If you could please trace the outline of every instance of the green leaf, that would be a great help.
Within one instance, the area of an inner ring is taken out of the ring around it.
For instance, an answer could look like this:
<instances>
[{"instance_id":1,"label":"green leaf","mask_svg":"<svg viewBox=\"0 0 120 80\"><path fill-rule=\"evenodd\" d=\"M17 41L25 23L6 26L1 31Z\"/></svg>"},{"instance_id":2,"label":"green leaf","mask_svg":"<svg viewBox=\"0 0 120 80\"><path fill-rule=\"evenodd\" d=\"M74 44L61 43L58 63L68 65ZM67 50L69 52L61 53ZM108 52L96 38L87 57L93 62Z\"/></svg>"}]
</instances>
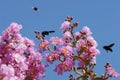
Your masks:
<instances>
[{"instance_id":1,"label":"green leaf","mask_svg":"<svg viewBox=\"0 0 120 80\"><path fill-rule=\"evenodd\" d=\"M96 77L96 78L93 79L95 80L104 80L100 77Z\"/></svg>"}]
</instances>

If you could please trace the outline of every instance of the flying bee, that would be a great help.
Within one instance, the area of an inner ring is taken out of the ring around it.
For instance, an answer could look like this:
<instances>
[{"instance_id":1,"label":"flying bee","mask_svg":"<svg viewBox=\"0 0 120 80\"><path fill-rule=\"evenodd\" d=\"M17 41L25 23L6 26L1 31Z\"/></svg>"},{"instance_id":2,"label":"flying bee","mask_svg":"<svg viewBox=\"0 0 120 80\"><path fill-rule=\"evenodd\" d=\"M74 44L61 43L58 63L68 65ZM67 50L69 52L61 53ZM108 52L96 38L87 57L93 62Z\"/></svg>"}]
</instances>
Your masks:
<instances>
[{"instance_id":1,"label":"flying bee","mask_svg":"<svg viewBox=\"0 0 120 80\"><path fill-rule=\"evenodd\" d=\"M36 7L32 7L33 10L37 12L39 11L39 8Z\"/></svg>"},{"instance_id":2,"label":"flying bee","mask_svg":"<svg viewBox=\"0 0 120 80\"><path fill-rule=\"evenodd\" d=\"M116 44L114 43L111 44L106 46L103 46L103 50L104 48L108 53L108 51L113 52L112 47Z\"/></svg>"},{"instance_id":3,"label":"flying bee","mask_svg":"<svg viewBox=\"0 0 120 80\"><path fill-rule=\"evenodd\" d=\"M49 35L49 33L54 33L56 31L44 31L41 33L44 38L46 36L44 35Z\"/></svg>"}]
</instances>

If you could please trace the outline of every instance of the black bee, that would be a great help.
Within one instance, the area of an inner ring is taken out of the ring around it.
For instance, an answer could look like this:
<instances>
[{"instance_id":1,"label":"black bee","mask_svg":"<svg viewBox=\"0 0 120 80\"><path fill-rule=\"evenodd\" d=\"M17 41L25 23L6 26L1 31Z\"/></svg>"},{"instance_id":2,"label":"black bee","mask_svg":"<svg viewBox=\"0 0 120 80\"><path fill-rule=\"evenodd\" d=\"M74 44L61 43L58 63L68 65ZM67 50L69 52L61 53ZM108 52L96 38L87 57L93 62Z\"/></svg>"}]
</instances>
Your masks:
<instances>
[{"instance_id":1,"label":"black bee","mask_svg":"<svg viewBox=\"0 0 120 80\"><path fill-rule=\"evenodd\" d=\"M36 7L32 7L34 11L38 12L39 10L40 9Z\"/></svg>"},{"instance_id":2,"label":"black bee","mask_svg":"<svg viewBox=\"0 0 120 80\"><path fill-rule=\"evenodd\" d=\"M112 46L116 44L114 43L111 44L106 46L103 46L103 50L104 48L108 53L108 51L112 52L113 51L111 47L114 47Z\"/></svg>"},{"instance_id":3,"label":"black bee","mask_svg":"<svg viewBox=\"0 0 120 80\"><path fill-rule=\"evenodd\" d=\"M56 31L44 31L41 33L44 38L46 36L44 35L49 35L49 33L54 33Z\"/></svg>"}]
</instances>

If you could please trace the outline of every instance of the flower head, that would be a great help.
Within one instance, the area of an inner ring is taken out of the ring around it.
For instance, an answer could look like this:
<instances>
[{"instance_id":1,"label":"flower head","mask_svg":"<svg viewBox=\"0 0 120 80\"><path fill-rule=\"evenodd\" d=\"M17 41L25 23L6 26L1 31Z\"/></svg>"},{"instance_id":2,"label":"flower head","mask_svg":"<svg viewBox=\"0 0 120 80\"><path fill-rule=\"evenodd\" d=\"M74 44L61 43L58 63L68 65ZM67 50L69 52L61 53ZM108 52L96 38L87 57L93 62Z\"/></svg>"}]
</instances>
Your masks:
<instances>
[{"instance_id":1,"label":"flower head","mask_svg":"<svg viewBox=\"0 0 120 80\"><path fill-rule=\"evenodd\" d=\"M55 45L58 45L60 42L58 37L51 37L50 40L51 43Z\"/></svg>"},{"instance_id":2,"label":"flower head","mask_svg":"<svg viewBox=\"0 0 120 80\"><path fill-rule=\"evenodd\" d=\"M40 51L41 52L49 49L49 43L46 39L43 43L42 41L39 45Z\"/></svg>"},{"instance_id":3,"label":"flower head","mask_svg":"<svg viewBox=\"0 0 120 80\"><path fill-rule=\"evenodd\" d=\"M92 33L88 27L86 26L84 26L82 30L82 31L86 33L87 36L88 34L88 36L92 34Z\"/></svg>"},{"instance_id":4,"label":"flower head","mask_svg":"<svg viewBox=\"0 0 120 80\"><path fill-rule=\"evenodd\" d=\"M67 56L70 57L71 56L73 51L72 52L72 47L68 46L64 46L61 48L60 49L61 54L62 54L67 57Z\"/></svg>"},{"instance_id":5,"label":"flower head","mask_svg":"<svg viewBox=\"0 0 120 80\"><path fill-rule=\"evenodd\" d=\"M33 79L38 80L41 78L38 76L44 76L44 66L41 62L42 58L41 54L37 51L35 51L34 45L35 45L33 41L25 37L21 37L23 36L19 33L21 28L22 28L22 26L17 24L18 23L12 23L2 34L2 36L0 38L0 66L1 64L0 69L0 79L5 80L27 80L29 75ZM33 73L35 74L32 74Z\"/></svg>"},{"instance_id":6,"label":"flower head","mask_svg":"<svg viewBox=\"0 0 120 80\"><path fill-rule=\"evenodd\" d=\"M116 78L120 77L120 74L116 72L114 68L113 69L110 63L106 63L105 68L105 69L108 74L108 75L112 77L112 76Z\"/></svg>"},{"instance_id":7,"label":"flower head","mask_svg":"<svg viewBox=\"0 0 120 80\"><path fill-rule=\"evenodd\" d=\"M67 30L70 26L70 22L68 21L64 21L66 22L63 22L60 29L65 30Z\"/></svg>"},{"instance_id":8,"label":"flower head","mask_svg":"<svg viewBox=\"0 0 120 80\"><path fill-rule=\"evenodd\" d=\"M63 35L64 38L71 38L72 35L71 34L69 31L66 31Z\"/></svg>"}]
</instances>

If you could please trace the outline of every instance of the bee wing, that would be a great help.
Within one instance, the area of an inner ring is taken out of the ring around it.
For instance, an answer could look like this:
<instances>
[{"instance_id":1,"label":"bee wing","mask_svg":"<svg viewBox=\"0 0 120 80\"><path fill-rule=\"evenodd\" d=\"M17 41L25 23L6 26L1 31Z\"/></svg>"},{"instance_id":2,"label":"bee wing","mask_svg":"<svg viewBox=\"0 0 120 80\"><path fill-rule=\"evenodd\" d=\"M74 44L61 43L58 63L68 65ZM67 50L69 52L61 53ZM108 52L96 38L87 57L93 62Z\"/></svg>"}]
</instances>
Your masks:
<instances>
[{"instance_id":1,"label":"bee wing","mask_svg":"<svg viewBox=\"0 0 120 80\"><path fill-rule=\"evenodd\" d=\"M110 51L112 52L113 51L110 47L109 50Z\"/></svg>"},{"instance_id":2,"label":"bee wing","mask_svg":"<svg viewBox=\"0 0 120 80\"><path fill-rule=\"evenodd\" d=\"M56 31L47 31L50 33L54 33Z\"/></svg>"},{"instance_id":3,"label":"bee wing","mask_svg":"<svg viewBox=\"0 0 120 80\"><path fill-rule=\"evenodd\" d=\"M115 43L111 43L113 44L108 45L108 47L112 47Z\"/></svg>"}]
</instances>

